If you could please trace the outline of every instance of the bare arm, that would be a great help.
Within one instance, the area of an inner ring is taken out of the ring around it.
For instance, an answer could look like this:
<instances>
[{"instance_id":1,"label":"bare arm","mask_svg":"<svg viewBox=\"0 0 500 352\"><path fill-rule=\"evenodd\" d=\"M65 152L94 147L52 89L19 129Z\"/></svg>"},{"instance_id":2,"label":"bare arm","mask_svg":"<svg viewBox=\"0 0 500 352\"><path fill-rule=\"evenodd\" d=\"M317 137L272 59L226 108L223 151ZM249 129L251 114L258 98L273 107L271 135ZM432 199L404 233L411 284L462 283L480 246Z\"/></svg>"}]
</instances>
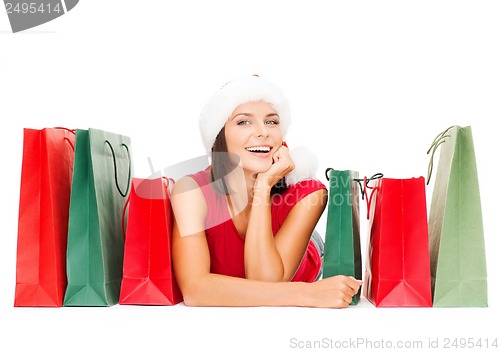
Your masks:
<instances>
[{"instance_id":1,"label":"bare arm","mask_svg":"<svg viewBox=\"0 0 500 352\"><path fill-rule=\"evenodd\" d=\"M311 284L296 282L268 282L230 277L210 273L210 255L203 226L206 215L206 205L201 190L196 189L194 180L186 178L176 182L172 197L172 203L175 216L173 236L173 257L175 274L184 298L185 304L189 306L299 306L322 307L347 307L358 290L360 285L358 281L351 277L339 276L319 281Z\"/></svg>"},{"instance_id":2,"label":"bare arm","mask_svg":"<svg viewBox=\"0 0 500 352\"><path fill-rule=\"evenodd\" d=\"M270 193L272 186L293 169L294 165L286 147L281 147L273 157L275 162L267 172L259 174L254 185L254 193L245 242L245 271L248 278L267 281L288 281L292 279L304 254L311 235L327 203L327 193L325 189L311 193L296 204L288 215L275 237L272 231L271 206Z\"/></svg>"},{"instance_id":3,"label":"bare arm","mask_svg":"<svg viewBox=\"0 0 500 352\"><path fill-rule=\"evenodd\" d=\"M277 234L273 237L271 221L271 205L260 201L258 205L252 207L245 242L245 266L247 277L267 281L287 281L291 280L297 269L304 254L312 233L326 205L327 197L327 191L323 189L314 192L305 197L295 205L287 217ZM265 199L269 199L268 190L262 192Z\"/></svg>"}]
</instances>

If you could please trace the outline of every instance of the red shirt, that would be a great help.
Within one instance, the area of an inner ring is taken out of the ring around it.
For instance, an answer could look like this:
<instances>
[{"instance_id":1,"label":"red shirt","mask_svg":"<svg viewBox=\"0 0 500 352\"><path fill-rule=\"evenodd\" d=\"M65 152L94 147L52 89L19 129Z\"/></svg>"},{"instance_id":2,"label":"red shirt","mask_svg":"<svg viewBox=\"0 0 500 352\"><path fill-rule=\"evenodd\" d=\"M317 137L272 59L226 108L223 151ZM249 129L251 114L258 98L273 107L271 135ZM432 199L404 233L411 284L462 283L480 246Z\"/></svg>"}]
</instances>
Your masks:
<instances>
[{"instance_id":1,"label":"red shirt","mask_svg":"<svg viewBox=\"0 0 500 352\"><path fill-rule=\"evenodd\" d=\"M206 234L210 253L211 265L211 273L219 274L236 277L245 278L244 261L244 245L245 241L239 234L229 212L225 195L218 192L214 189L210 181L210 167L195 174L188 175L198 183L207 203L207 217L205 222ZM271 208L272 230L275 236L294 205L306 196L318 190L327 188L318 180L305 180L291 186L282 193L274 196ZM300 265L291 281L313 282L321 269L322 262L317 249L314 244L310 241Z\"/></svg>"}]
</instances>

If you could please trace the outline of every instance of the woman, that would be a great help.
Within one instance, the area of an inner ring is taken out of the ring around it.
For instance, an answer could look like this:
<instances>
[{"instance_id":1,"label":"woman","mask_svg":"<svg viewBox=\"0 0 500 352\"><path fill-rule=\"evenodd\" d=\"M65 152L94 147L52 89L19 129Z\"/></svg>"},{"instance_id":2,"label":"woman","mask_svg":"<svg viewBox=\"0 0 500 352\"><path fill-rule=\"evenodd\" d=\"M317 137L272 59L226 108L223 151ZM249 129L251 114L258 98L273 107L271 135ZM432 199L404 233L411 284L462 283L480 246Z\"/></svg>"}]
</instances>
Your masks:
<instances>
[{"instance_id":1,"label":"woman","mask_svg":"<svg viewBox=\"0 0 500 352\"><path fill-rule=\"evenodd\" d=\"M172 203L175 216L173 238L173 255L175 274L183 295L185 304L189 306L278 306L347 307L362 283L352 277L338 276L317 281L321 267L321 239L313 231L327 203L326 186L297 169L283 138L290 122L290 113L287 101L275 85L257 76L252 76L229 82L214 95L202 111L200 125L203 142L213 162L209 168L176 181L172 194Z\"/></svg>"}]
</instances>

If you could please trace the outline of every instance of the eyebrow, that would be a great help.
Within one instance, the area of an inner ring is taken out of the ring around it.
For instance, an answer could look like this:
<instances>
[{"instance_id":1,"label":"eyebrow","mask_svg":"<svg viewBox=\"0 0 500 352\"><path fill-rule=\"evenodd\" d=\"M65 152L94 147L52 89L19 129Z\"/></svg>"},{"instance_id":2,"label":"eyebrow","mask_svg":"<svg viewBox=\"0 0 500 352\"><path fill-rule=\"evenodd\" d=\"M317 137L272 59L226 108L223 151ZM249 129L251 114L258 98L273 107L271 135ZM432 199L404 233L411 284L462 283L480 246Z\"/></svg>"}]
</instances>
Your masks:
<instances>
[{"instance_id":1,"label":"eyebrow","mask_svg":"<svg viewBox=\"0 0 500 352\"><path fill-rule=\"evenodd\" d=\"M241 115L249 117L254 117L254 115L250 113L240 113L238 114L233 116L232 119L236 118L236 117ZM270 113L266 115L266 117L270 117L275 116L279 117L280 116L276 113Z\"/></svg>"}]
</instances>

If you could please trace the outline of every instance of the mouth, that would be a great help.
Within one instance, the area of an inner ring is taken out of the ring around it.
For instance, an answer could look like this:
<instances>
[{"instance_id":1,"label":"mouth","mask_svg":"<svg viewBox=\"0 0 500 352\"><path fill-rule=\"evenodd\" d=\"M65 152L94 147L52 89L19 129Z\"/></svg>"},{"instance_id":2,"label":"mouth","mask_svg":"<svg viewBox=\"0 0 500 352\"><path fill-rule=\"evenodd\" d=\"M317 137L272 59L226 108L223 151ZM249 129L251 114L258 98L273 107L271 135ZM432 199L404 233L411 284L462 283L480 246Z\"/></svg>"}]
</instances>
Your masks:
<instances>
[{"instance_id":1,"label":"mouth","mask_svg":"<svg viewBox=\"0 0 500 352\"><path fill-rule=\"evenodd\" d=\"M266 155L271 151L271 147L269 146L254 146L245 148L248 152L259 154Z\"/></svg>"}]
</instances>

